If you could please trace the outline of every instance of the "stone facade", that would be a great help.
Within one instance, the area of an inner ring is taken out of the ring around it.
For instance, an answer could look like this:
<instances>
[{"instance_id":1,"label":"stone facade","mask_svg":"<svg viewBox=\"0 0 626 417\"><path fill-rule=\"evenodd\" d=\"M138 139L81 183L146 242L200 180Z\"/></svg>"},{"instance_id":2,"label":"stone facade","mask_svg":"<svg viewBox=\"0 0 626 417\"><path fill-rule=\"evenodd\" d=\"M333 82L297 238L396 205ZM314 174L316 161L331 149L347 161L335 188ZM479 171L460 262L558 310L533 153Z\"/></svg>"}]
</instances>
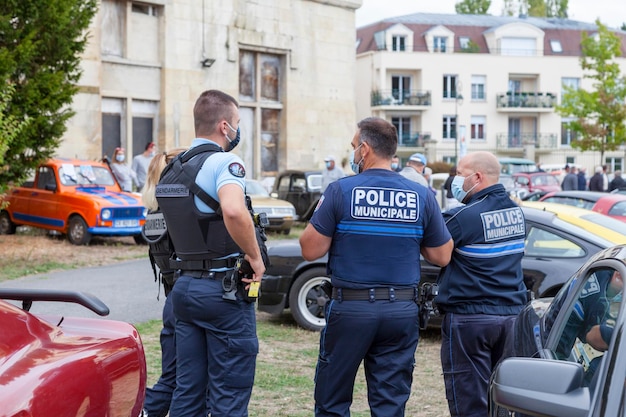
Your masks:
<instances>
[{"instance_id":1,"label":"stone facade","mask_svg":"<svg viewBox=\"0 0 626 417\"><path fill-rule=\"evenodd\" d=\"M129 156L140 153L148 141L156 141L160 150L189 145L194 137L192 108L198 95L206 89L220 89L234 96L241 104L242 144L235 150L244 158L251 178L271 177L278 171L291 168L322 168L324 156L330 153L343 157L348 155L350 142L356 126L355 85L355 33L354 10L361 6L362 0L155 0L136 2L125 0L101 0L99 11L90 28L90 41L82 59L83 74L73 106L77 114L70 122L57 156L96 159L111 154L116 146L126 147Z\"/></svg>"}]
</instances>

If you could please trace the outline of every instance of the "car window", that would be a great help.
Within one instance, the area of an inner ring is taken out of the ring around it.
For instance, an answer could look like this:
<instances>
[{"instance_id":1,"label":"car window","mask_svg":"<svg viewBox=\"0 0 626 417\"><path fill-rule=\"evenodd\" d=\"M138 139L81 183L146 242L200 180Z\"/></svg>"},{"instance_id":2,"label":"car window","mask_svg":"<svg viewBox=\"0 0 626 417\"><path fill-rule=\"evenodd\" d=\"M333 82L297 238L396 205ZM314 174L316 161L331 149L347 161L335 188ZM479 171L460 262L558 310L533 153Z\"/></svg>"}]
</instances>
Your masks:
<instances>
[{"instance_id":1,"label":"car window","mask_svg":"<svg viewBox=\"0 0 626 417\"><path fill-rule=\"evenodd\" d=\"M81 165L63 164L59 169L60 182L64 185L70 186L73 185L98 185L111 186L115 184L115 181L111 173L107 168L89 165Z\"/></svg>"},{"instance_id":2,"label":"car window","mask_svg":"<svg viewBox=\"0 0 626 417\"><path fill-rule=\"evenodd\" d=\"M588 201L580 198L560 196L554 196L543 199L543 201L547 202L563 204L591 210L594 205L594 202Z\"/></svg>"},{"instance_id":3,"label":"car window","mask_svg":"<svg viewBox=\"0 0 626 417\"><path fill-rule=\"evenodd\" d=\"M553 352L556 359L577 362L583 365L587 386L591 382L602 356L610 344L615 321L620 310L622 299L623 284L620 272L612 268L606 267L589 271L585 276L579 277L562 289L546 312L546 332L551 332L550 340L554 341L554 347L548 346Z\"/></svg>"},{"instance_id":4,"label":"car window","mask_svg":"<svg viewBox=\"0 0 626 417\"><path fill-rule=\"evenodd\" d=\"M42 189L46 189L46 186L56 186L55 176L52 168L45 166L39 168L36 188Z\"/></svg>"},{"instance_id":5,"label":"car window","mask_svg":"<svg viewBox=\"0 0 626 417\"><path fill-rule=\"evenodd\" d=\"M529 181L527 177L516 177L515 180L518 183L522 185L528 185Z\"/></svg>"},{"instance_id":6,"label":"car window","mask_svg":"<svg viewBox=\"0 0 626 417\"><path fill-rule=\"evenodd\" d=\"M585 255L585 249L574 242L562 236L536 226L532 226L527 235L525 243L525 256L565 258L573 258L580 257Z\"/></svg>"},{"instance_id":7,"label":"car window","mask_svg":"<svg viewBox=\"0 0 626 417\"><path fill-rule=\"evenodd\" d=\"M290 192L291 191L294 192L305 192L307 188L306 187L306 181L304 177L295 177L294 176Z\"/></svg>"},{"instance_id":8,"label":"car window","mask_svg":"<svg viewBox=\"0 0 626 417\"><path fill-rule=\"evenodd\" d=\"M284 176L279 179L277 190L280 191L284 192L288 192L290 187L290 177L288 176Z\"/></svg>"},{"instance_id":9,"label":"car window","mask_svg":"<svg viewBox=\"0 0 626 417\"><path fill-rule=\"evenodd\" d=\"M612 206L608 213L608 215L615 216L626 216L626 201L622 202L619 202Z\"/></svg>"},{"instance_id":10,"label":"car window","mask_svg":"<svg viewBox=\"0 0 626 417\"><path fill-rule=\"evenodd\" d=\"M308 189L312 191L316 191L321 190L322 179L322 175L309 175L308 178Z\"/></svg>"}]
</instances>

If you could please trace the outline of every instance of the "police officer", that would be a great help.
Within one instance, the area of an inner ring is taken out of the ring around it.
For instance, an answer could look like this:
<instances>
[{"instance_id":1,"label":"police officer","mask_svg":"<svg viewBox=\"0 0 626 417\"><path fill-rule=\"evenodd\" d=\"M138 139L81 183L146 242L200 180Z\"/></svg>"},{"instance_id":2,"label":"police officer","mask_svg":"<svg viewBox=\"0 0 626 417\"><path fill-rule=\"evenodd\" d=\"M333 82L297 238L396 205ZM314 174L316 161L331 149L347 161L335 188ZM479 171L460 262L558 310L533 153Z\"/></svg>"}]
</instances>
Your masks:
<instances>
[{"instance_id":1,"label":"police officer","mask_svg":"<svg viewBox=\"0 0 626 417\"><path fill-rule=\"evenodd\" d=\"M160 333L161 357L162 373L154 387L147 387L146 391L142 417L165 417L169 411L173 392L176 385L176 358L175 321L171 299L168 295L173 287L175 279L175 271L170 267L169 260L174 249L170 243L166 225L155 196L155 187L164 168L173 158L187 149L178 148L166 153L161 153L154 156L150 161L147 172L142 197L143 204L149 211L148 218L144 227L143 234L149 246L149 255L154 273L158 276L159 285L163 284L166 298L162 312L163 327Z\"/></svg>"},{"instance_id":2,"label":"police officer","mask_svg":"<svg viewBox=\"0 0 626 417\"><path fill-rule=\"evenodd\" d=\"M352 142L351 166L356 175L344 178L330 184L300 239L303 257L309 261L329 253L328 267L333 288L331 301L326 306L326 326L321 333L320 348L315 380L315 416L347 416L351 405L355 376L360 365L364 361L371 415L381 417L402 416L410 393L415 352L419 336L417 295L420 276L420 254L433 263L444 267L449 261L453 245L434 196L429 190L391 170L391 160L397 149L397 133L395 127L383 119L371 117L360 121Z\"/></svg>"},{"instance_id":3,"label":"police officer","mask_svg":"<svg viewBox=\"0 0 626 417\"><path fill-rule=\"evenodd\" d=\"M450 415L466 417L487 415L487 392L490 375L494 366L506 352L516 317L527 301L521 263L524 251L525 223L522 211L510 198L502 185L498 183L500 168L497 158L489 152L473 152L460 159L451 187L454 197L464 205L442 213L454 241L455 248L449 265L441 271L439 278L439 293L435 300L440 312L444 314L441 328L442 334L441 358Z\"/></svg>"},{"instance_id":4,"label":"police officer","mask_svg":"<svg viewBox=\"0 0 626 417\"><path fill-rule=\"evenodd\" d=\"M176 323L176 385L170 411L170 417L190 416L206 417L208 410L205 398L208 385L210 414L214 417L247 416L247 409L253 384L258 343L256 332L254 304L245 300L242 292L259 283L265 268L251 215L245 202L244 193L245 170L242 159L230 152L239 142L239 106L234 97L217 90L202 92L194 107L194 120L196 136L189 150L172 161L165 170L156 191L157 200L164 215L177 258L174 263L181 273L171 294ZM234 268L243 253L253 272L240 286L237 272Z\"/></svg>"}]
</instances>

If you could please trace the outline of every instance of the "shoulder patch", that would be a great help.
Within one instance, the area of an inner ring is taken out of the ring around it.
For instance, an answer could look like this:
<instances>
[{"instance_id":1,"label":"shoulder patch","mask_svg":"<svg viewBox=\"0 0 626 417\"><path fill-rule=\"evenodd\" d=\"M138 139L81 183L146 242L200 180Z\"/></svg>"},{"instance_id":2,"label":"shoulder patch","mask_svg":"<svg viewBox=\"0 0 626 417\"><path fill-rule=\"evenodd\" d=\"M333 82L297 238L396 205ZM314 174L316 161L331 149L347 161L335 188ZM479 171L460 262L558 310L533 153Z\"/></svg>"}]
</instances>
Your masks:
<instances>
[{"instance_id":1,"label":"shoulder patch","mask_svg":"<svg viewBox=\"0 0 626 417\"><path fill-rule=\"evenodd\" d=\"M241 163L235 162L236 163L231 163L228 167L229 172L234 176L240 178L246 177L245 176L245 169Z\"/></svg>"}]
</instances>

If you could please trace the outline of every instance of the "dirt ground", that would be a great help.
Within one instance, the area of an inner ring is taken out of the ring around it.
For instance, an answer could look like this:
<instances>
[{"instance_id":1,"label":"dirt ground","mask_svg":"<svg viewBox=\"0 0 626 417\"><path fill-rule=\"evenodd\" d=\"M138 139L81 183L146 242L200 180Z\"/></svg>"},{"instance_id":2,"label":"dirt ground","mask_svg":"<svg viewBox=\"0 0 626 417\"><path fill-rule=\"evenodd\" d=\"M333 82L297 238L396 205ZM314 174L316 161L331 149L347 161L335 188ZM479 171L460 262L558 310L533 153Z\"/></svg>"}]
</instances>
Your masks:
<instances>
[{"instance_id":1,"label":"dirt ground","mask_svg":"<svg viewBox=\"0 0 626 417\"><path fill-rule=\"evenodd\" d=\"M132 237L110 237L104 238L94 237L89 245L83 246L72 245L64 236L52 236L41 230L31 229L20 227L15 235L0 235L0 280L12 279L21 276L61 269L95 266L108 264L112 261L120 261L139 258L147 255L148 245L136 245Z\"/></svg>"}]
</instances>

